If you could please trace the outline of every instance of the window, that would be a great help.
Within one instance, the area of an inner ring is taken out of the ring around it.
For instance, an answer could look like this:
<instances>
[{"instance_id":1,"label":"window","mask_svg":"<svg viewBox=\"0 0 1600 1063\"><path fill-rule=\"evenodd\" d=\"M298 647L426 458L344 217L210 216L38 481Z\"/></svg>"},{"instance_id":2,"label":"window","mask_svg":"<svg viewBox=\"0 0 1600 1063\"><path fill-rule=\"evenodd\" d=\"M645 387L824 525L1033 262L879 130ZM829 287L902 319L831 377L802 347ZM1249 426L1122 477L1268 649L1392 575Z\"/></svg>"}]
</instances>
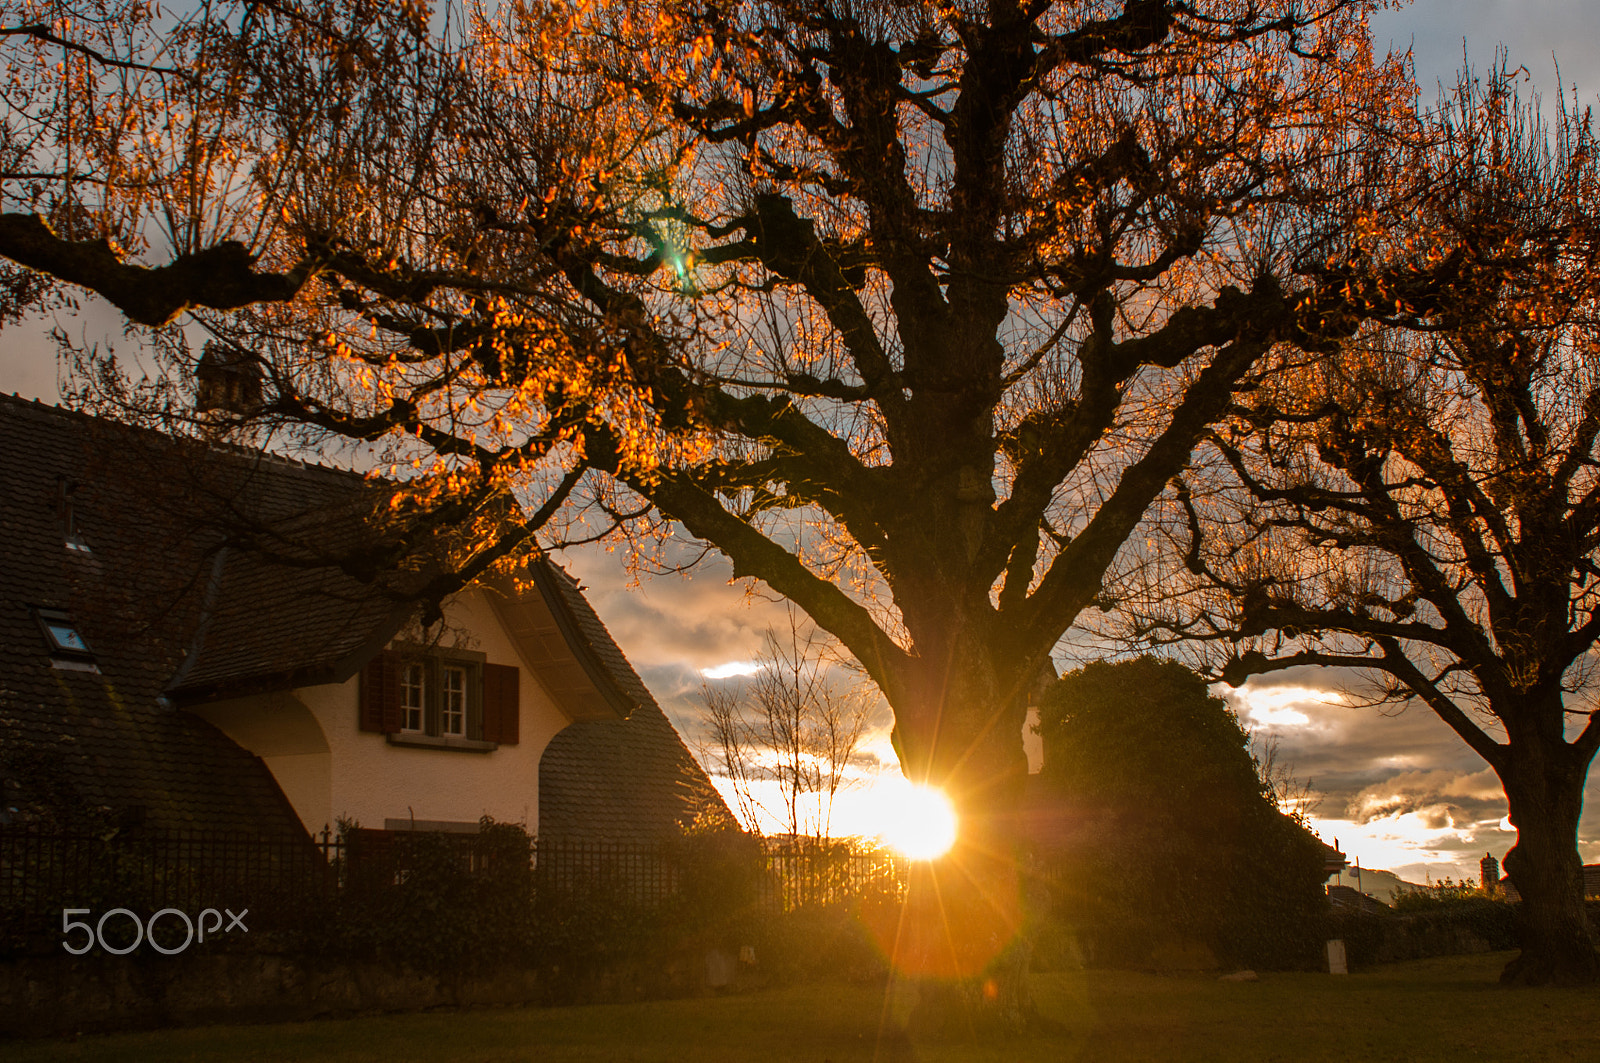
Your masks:
<instances>
[{"instance_id":1,"label":"window","mask_svg":"<svg viewBox=\"0 0 1600 1063\"><path fill-rule=\"evenodd\" d=\"M482 752L519 741L518 697L519 673L516 667L488 663L482 653L417 649L402 646L376 655L361 672L359 728L364 731L389 735L390 744L429 748L442 748Z\"/></svg>"},{"instance_id":2,"label":"window","mask_svg":"<svg viewBox=\"0 0 1600 1063\"><path fill-rule=\"evenodd\" d=\"M50 608L34 608L34 614L53 656L72 657L91 660L94 654L66 611Z\"/></svg>"},{"instance_id":3,"label":"window","mask_svg":"<svg viewBox=\"0 0 1600 1063\"><path fill-rule=\"evenodd\" d=\"M32 612L45 642L52 667L65 670L85 671L98 673L95 655L73 619L66 611L48 607L34 607Z\"/></svg>"},{"instance_id":4,"label":"window","mask_svg":"<svg viewBox=\"0 0 1600 1063\"><path fill-rule=\"evenodd\" d=\"M440 732L445 735L465 736L467 732L466 724L468 708L467 668L457 665L444 665L440 670L442 681L440 712Z\"/></svg>"},{"instance_id":5,"label":"window","mask_svg":"<svg viewBox=\"0 0 1600 1063\"><path fill-rule=\"evenodd\" d=\"M52 650L60 653L76 655L86 655L90 653L89 648L74 624L64 612L53 610L38 610L38 616Z\"/></svg>"},{"instance_id":6,"label":"window","mask_svg":"<svg viewBox=\"0 0 1600 1063\"><path fill-rule=\"evenodd\" d=\"M398 653L398 695L400 714L398 733L462 739L479 739L481 735L481 710L480 706L482 655L442 655L438 653L412 653L401 649Z\"/></svg>"},{"instance_id":7,"label":"window","mask_svg":"<svg viewBox=\"0 0 1600 1063\"><path fill-rule=\"evenodd\" d=\"M426 670L422 662L409 662L403 665L400 683L400 695L402 714L401 731L421 734L425 731L426 683Z\"/></svg>"}]
</instances>

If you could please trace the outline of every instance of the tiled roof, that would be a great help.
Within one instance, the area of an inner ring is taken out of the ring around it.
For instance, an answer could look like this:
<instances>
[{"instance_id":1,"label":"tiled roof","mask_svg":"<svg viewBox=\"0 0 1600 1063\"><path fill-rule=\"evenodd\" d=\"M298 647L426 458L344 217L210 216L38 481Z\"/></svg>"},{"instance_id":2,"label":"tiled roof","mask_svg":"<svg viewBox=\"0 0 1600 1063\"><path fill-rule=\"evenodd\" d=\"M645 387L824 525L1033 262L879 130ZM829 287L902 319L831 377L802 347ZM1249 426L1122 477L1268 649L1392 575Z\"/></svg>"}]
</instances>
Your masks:
<instances>
[{"instance_id":1,"label":"tiled roof","mask_svg":"<svg viewBox=\"0 0 1600 1063\"><path fill-rule=\"evenodd\" d=\"M386 643L416 607L384 581L361 582L337 567L341 559L374 548L371 514L381 493L355 474L243 452L252 470L241 500L231 507L228 535L240 543L222 548L209 560L199 621L188 656L170 682L168 692L182 703L272 689L344 681Z\"/></svg>"},{"instance_id":2,"label":"tiled roof","mask_svg":"<svg viewBox=\"0 0 1600 1063\"><path fill-rule=\"evenodd\" d=\"M546 558L530 567L533 580L563 638L602 700L619 717L626 718L639 706L651 701L651 695L616 644L575 581L568 574Z\"/></svg>"},{"instance_id":3,"label":"tiled roof","mask_svg":"<svg viewBox=\"0 0 1600 1063\"><path fill-rule=\"evenodd\" d=\"M1372 897L1361 893L1352 887L1341 885L1332 885L1327 888L1327 895L1331 909L1336 913L1375 916L1394 915L1393 909Z\"/></svg>"},{"instance_id":4,"label":"tiled roof","mask_svg":"<svg viewBox=\"0 0 1600 1063\"><path fill-rule=\"evenodd\" d=\"M572 578L558 567L549 564L549 585L559 591L563 606L595 658L603 663L618 691L634 705L627 719L578 721L565 728L550 741L540 764L539 835L543 838L578 838L628 843L662 841L703 813L733 821L726 805Z\"/></svg>"},{"instance_id":5,"label":"tiled roof","mask_svg":"<svg viewBox=\"0 0 1600 1063\"><path fill-rule=\"evenodd\" d=\"M157 827L275 833L298 830L298 821L264 765L205 722L164 702L162 688L181 660L200 605L206 537L174 522L185 501L214 492L222 505L256 472L243 463L230 470L231 483L195 462L193 445L27 401L0 396L0 816L13 820L42 816L64 821L141 820ZM33 610L44 607L68 613L93 653L94 672L54 666ZM64 491L70 491L71 521L87 551L69 549ZM267 495L262 508L281 511L281 500Z\"/></svg>"},{"instance_id":6,"label":"tiled roof","mask_svg":"<svg viewBox=\"0 0 1600 1063\"><path fill-rule=\"evenodd\" d=\"M365 494L355 489L313 520L294 521L323 549L320 557L293 539L279 539L269 556L247 549L225 549L213 561L200 620L190 654L169 685L169 693L183 703L218 697L346 680L383 647L417 607L377 584L364 584L329 562L329 557L357 546L366 507L353 504Z\"/></svg>"}]
</instances>

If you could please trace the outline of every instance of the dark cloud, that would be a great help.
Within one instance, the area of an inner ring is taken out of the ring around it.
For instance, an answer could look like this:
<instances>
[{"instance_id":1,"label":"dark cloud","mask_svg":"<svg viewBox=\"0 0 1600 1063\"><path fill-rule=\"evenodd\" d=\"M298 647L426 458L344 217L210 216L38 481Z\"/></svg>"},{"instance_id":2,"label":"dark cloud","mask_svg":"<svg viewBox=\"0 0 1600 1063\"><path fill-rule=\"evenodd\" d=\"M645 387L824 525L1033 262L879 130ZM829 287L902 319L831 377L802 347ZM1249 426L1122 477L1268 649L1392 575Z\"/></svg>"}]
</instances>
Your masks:
<instances>
[{"instance_id":1,"label":"dark cloud","mask_svg":"<svg viewBox=\"0 0 1600 1063\"><path fill-rule=\"evenodd\" d=\"M1490 768L1469 774L1445 770L1402 772L1363 789L1346 804L1345 815L1353 822L1364 825L1376 820L1407 814L1416 815L1423 824L1433 830L1464 829L1486 823L1495 824L1506 814L1506 801L1498 779Z\"/></svg>"},{"instance_id":2,"label":"dark cloud","mask_svg":"<svg viewBox=\"0 0 1600 1063\"><path fill-rule=\"evenodd\" d=\"M1350 687L1350 676L1309 669L1296 669L1255 680L1229 696L1246 727L1262 739L1276 739L1280 763L1292 765L1297 777L1311 782L1324 799L1324 809L1342 809L1361 791L1400 773L1431 770L1476 771L1483 764L1439 718L1420 705L1377 708L1361 705L1340 690L1341 681Z\"/></svg>"},{"instance_id":3,"label":"dark cloud","mask_svg":"<svg viewBox=\"0 0 1600 1063\"><path fill-rule=\"evenodd\" d=\"M624 553L592 548L564 551L560 559L584 586L587 596L639 670L670 664L695 671L733 661L749 661L761 650L765 630L787 625L785 609L769 592L764 596L729 582L732 567L720 557L708 557L685 574L646 575L636 581L627 573Z\"/></svg>"},{"instance_id":4,"label":"dark cloud","mask_svg":"<svg viewBox=\"0 0 1600 1063\"><path fill-rule=\"evenodd\" d=\"M1329 670L1297 669L1257 679L1229 695L1243 722L1260 740L1276 739L1279 762L1292 765L1295 777L1310 782L1321 802L1314 816L1325 839L1340 838L1344 850L1370 867L1385 865L1411 879L1474 876L1478 859L1487 851L1500 858L1515 840L1514 832L1500 829L1507 805L1496 774L1440 719L1420 704L1381 708L1362 707L1339 700L1341 681L1349 690L1353 676ZM1592 779L1578 838L1586 860L1600 859L1600 779Z\"/></svg>"},{"instance_id":5,"label":"dark cloud","mask_svg":"<svg viewBox=\"0 0 1600 1063\"><path fill-rule=\"evenodd\" d=\"M738 683L740 678L706 679L701 670L734 662L751 662L761 653L769 629L781 637L789 625L788 607L762 584L730 583L732 566L719 556L708 556L685 573L635 577L628 573L623 552L592 548L564 551L559 559L580 581L589 599L650 690L693 747L703 734L702 688L709 683ZM866 744L885 748L892 718L885 703L871 710ZM847 682L859 681L853 675L841 677Z\"/></svg>"},{"instance_id":6,"label":"dark cloud","mask_svg":"<svg viewBox=\"0 0 1600 1063\"><path fill-rule=\"evenodd\" d=\"M1486 850L1502 857L1515 836L1498 828L1505 811L1504 797L1494 775L1451 729L1423 706L1373 708L1350 703L1338 689L1354 677L1312 669L1297 669L1258 678L1237 692L1224 691L1260 743L1276 738L1279 762L1291 766L1294 777L1310 783L1321 803L1315 812L1323 833L1372 868L1386 865L1414 880L1474 874L1478 860ZM786 626L785 608L757 586L755 595L729 581L730 566L711 557L685 575L646 576L635 586L620 554L592 548L567 552L562 560L584 584L592 602L659 701L693 744L701 734L703 668L756 657L766 628ZM1586 859L1600 858L1600 783L1595 783L1581 833ZM893 720L881 705L871 727L873 747L887 752L886 734Z\"/></svg>"},{"instance_id":7,"label":"dark cloud","mask_svg":"<svg viewBox=\"0 0 1600 1063\"><path fill-rule=\"evenodd\" d=\"M731 566L719 557L708 557L684 574L633 575L627 570L625 546L611 553L598 546L563 551L557 559L579 580L589 600L652 693L693 749L703 737L702 669L737 661L751 661L761 650L765 630L787 624L785 608L770 595L758 596L743 586L729 584Z\"/></svg>"}]
</instances>

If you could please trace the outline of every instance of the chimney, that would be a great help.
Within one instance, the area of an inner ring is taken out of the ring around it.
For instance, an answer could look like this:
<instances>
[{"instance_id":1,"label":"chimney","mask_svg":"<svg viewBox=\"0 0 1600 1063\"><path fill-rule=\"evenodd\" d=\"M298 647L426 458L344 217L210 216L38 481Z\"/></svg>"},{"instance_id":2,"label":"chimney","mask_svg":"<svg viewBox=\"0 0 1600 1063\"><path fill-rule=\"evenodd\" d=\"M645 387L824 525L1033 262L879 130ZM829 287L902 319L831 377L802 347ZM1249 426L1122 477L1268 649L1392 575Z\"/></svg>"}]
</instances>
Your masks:
<instances>
[{"instance_id":1,"label":"chimney","mask_svg":"<svg viewBox=\"0 0 1600 1063\"><path fill-rule=\"evenodd\" d=\"M200 414L215 411L234 416L249 416L261 407L262 373L258 360L250 353L217 341L208 341L194 372L197 381L196 410Z\"/></svg>"}]
</instances>

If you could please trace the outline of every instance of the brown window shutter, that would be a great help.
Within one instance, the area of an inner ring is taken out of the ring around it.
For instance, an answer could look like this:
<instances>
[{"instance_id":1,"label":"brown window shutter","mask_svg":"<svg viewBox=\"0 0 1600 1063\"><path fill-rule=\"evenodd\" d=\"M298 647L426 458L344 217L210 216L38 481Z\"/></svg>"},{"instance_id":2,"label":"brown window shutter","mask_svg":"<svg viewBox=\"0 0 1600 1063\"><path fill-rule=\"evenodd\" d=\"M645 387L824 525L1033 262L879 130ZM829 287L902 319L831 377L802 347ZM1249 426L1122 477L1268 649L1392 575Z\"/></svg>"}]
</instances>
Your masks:
<instances>
[{"instance_id":1,"label":"brown window shutter","mask_svg":"<svg viewBox=\"0 0 1600 1063\"><path fill-rule=\"evenodd\" d=\"M381 651L362 668L360 684L360 729L367 732L386 733L398 733L402 726L399 683L399 655L391 651Z\"/></svg>"},{"instance_id":2,"label":"brown window shutter","mask_svg":"<svg viewBox=\"0 0 1600 1063\"><path fill-rule=\"evenodd\" d=\"M485 740L510 745L519 742L519 670L516 666L485 664L483 668L483 736Z\"/></svg>"}]
</instances>

